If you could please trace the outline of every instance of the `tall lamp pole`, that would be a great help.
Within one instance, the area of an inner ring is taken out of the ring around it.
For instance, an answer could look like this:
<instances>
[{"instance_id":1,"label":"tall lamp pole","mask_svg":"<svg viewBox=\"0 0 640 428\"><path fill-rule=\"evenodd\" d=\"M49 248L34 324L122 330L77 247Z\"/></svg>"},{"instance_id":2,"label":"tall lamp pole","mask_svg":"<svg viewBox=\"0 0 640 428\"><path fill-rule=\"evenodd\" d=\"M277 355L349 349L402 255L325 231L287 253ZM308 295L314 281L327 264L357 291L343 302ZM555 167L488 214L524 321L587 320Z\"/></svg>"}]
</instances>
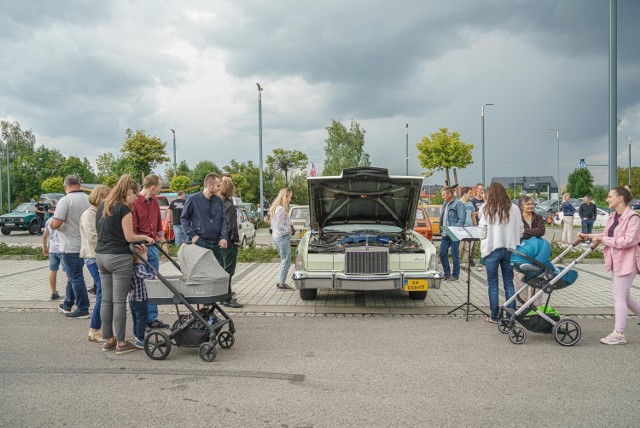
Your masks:
<instances>
[{"instance_id":1,"label":"tall lamp pole","mask_svg":"<svg viewBox=\"0 0 640 428\"><path fill-rule=\"evenodd\" d=\"M631 137L627 137L628 141L629 168L628 175L628 185L631 186L632 177L631 162Z\"/></svg>"},{"instance_id":2,"label":"tall lamp pole","mask_svg":"<svg viewBox=\"0 0 640 428\"><path fill-rule=\"evenodd\" d=\"M6 149L7 171L7 194L8 200L7 198L8 205L7 210L11 212L11 202L10 181L10 156L9 147L9 143L7 140L6 145Z\"/></svg>"},{"instance_id":3,"label":"tall lamp pole","mask_svg":"<svg viewBox=\"0 0 640 428\"><path fill-rule=\"evenodd\" d=\"M555 128L550 128L547 130L551 131L555 131L556 133L557 147L557 175L558 179L557 186L557 193L558 207L558 211L560 208L560 194L561 190L560 181L560 151L559 134L559 130Z\"/></svg>"},{"instance_id":4,"label":"tall lamp pole","mask_svg":"<svg viewBox=\"0 0 640 428\"><path fill-rule=\"evenodd\" d=\"M493 103L485 103L481 108L481 136L482 158L482 184L486 186L485 165L485 142L484 119L484 110L486 106L493 106Z\"/></svg>"},{"instance_id":5,"label":"tall lamp pole","mask_svg":"<svg viewBox=\"0 0 640 428\"><path fill-rule=\"evenodd\" d=\"M408 139L408 128L409 124L407 122L406 127L406 174L408 177L409 173L409 158Z\"/></svg>"},{"instance_id":6,"label":"tall lamp pole","mask_svg":"<svg viewBox=\"0 0 640 428\"><path fill-rule=\"evenodd\" d=\"M258 92L259 128L259 180L260 202L260 217L264 222L264 209L263 180L263 164L262 141L262 120L261 97L261 93L263 90L259 83L256 83Z\"/></svg>"},{"instance_id":7,"label":"tall lamp pole","mask_svg":"<svg viewBox=\"0 0 640 428\"><path fill-rule=\"evenodd\" d=\"M176 152L176 142L175 131L172 129L170 129L173 134L173 162L174 176L178 175L177 174Z\"/></svg>"},{"instance_id":8,"label":"tall lamp pole","mask_svg":"<svg viewBox=\"0 0 640 428\"><path fill-rule=\"evenodd\" d=\"M4 204L3 198L2 179L2 154L0 150L0 215L3 211L3 202Z\"/></svg>"}]
</instances>

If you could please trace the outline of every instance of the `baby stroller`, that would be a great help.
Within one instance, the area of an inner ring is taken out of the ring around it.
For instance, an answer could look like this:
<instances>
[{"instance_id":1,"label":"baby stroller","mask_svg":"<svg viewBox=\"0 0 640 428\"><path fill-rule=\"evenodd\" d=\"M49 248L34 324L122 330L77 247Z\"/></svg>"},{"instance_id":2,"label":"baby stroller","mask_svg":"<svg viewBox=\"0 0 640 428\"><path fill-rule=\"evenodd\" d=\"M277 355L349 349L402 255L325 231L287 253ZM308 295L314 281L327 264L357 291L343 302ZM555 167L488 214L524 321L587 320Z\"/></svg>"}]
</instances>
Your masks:
<instances>
[{"instance_id":1,"label":"baby stroller","mask_svg":"<svg viewBox=\"0 0 640 428\"><path fill-rule=\"evenodd\" d=\"M501 333L508 334L512 343L521 345L526 339L526 330L537 333L552 334L559 344L565 346L575 345L581 339L581 329L577 322L571 319L561 319L557 311L552 308L549 303L552 292L569 286L577 280L578 273L572 268L589 254L597 245L590 247L566 267L554 266L562 257L583 241L577 240L550 263L551 249L550 245L545 239L533 237L522 242L511 255L511 262L515 270L523 274L524 285L500 308L498 328ZM517 310L507 307L528 290L531 290L531 296ZM533 303L545 294L547 295L546 304L539 306Z\"/></svg>"},{"instance_id":2,"label":"baby stroller","mask_svg":"<svg viewBox=\"0 0 640 428\"><path fill-rule=\"evenodd\" d=\"M158 280L145 280L149 303L154 303L159 305L174 304L179 318L173 325L169 334L159 330L150 331L144 338L144 350L148 357L155 360L161 360L167 357L171 351L172 346L199 347L198 354L203 361L208 362L215 360L217 354L216 343L223 348L231 348L235 341L234 335L235 331L233 319L216 303L228 297L230 277L219 264L211 251L192 244L183 244L178 251L179 264L160 246L154 244L171 263L182 272L181 276L164 276L155 270L145 259L141 258L145 265L153 271ZM181 315L178 304L184 305L190 313ZM134 255L139 255L133 246L129 245ZM198 304L198 309L194 308L192 304ZM227 330L221 331L226 324Z\"/></svg>"}]
</instances>

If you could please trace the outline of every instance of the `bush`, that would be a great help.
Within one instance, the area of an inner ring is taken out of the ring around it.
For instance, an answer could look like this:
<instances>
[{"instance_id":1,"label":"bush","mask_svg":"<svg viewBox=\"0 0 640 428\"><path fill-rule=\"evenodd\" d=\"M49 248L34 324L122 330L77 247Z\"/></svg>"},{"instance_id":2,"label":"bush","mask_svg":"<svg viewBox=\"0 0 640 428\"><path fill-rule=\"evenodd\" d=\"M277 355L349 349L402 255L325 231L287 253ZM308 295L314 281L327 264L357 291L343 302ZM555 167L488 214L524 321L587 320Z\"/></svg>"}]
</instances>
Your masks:
<instances>
[{"instance_id":1,"label":"bush","mask_svg":"<svg viewBox=\"0 0 640 428\"><path fill-rule=\"evenodd\" d=\"M0 256L32 256L37 260L47 260L49 257L42 255L42 247L18 246L10 246L4 243L0 243Z\"/></svg>"}]
</instances>

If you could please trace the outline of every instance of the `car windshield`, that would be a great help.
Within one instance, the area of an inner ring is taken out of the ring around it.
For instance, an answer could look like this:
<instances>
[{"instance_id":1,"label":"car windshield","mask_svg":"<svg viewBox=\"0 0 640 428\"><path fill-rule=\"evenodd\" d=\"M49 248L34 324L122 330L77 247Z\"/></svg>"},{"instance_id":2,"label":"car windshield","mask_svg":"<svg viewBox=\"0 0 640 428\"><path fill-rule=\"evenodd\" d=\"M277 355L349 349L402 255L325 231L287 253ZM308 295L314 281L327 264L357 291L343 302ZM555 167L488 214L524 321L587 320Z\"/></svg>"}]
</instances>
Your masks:
<instances>
[{"instance_id":1,"label":"car windshield","mask_svg":"<svg viewBox=\"0 0 640 428\"><path fill-rule=\"evenodd\" d=\"M424 215L424 211L420 209L419 208L416 212L416 220L423 220L425 219Z\"/></svg>"},{"instance_id":2,"label":"car windshield","mask_svg":"<svg viewBox=\"0 0 640 428\"><path fill-rule=\"evenodd\" d=\"M307 207L303 208L293 208L291 214L291 219L304 219L309 218L310 214L309 213L309 209L310 208Z\"/></svg>"},{"instance_id":3,"label":"car windshield","mask_svg":"<svg viewBox=\"0 0 640 428\"><path fill-rule=\"evenodd\" d=\"M169 205L168 199L166 197L162 196L157 196L156 198L160 207L168 207Z\"/></svg>"},{"instance_id":4,"label":"car windshield","mask_svg":"<svg viewBox=\"0 0 640 428\"><path fill-rule=\"evenodd\" d=\"M12 211L19 212L35 212L35 206L31 204L27 203L22 203L24 204L21 204Z\"/></svg>"}]
</instances>

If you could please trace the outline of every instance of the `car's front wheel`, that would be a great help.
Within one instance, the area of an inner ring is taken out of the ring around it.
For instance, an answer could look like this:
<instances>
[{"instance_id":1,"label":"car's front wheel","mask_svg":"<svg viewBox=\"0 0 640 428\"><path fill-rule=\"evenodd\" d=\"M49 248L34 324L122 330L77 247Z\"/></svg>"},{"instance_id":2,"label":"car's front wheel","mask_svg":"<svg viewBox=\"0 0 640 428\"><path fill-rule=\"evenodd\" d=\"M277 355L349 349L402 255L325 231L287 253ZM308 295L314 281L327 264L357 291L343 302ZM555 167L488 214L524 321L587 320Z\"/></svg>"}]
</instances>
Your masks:
<instances>
[{"instance_id":1,"label":"car's front wheel","mask_svg":"<svg viewBox=\"0 0 640 428\"><path fill-rule=\"evenodd\" d=\"M3 228L0 228L0 232L4 235L9 235L11 232L11 230L5 227L1 227Z\"/></svg>"},{"instance_id":2,"label":"car's front wheel","mask_svg":"<svg viewBox=\"0 0 640 428\"><path fill-rule=\"evenodd\" d=\"M299 290L300 294L300 298L303 300L314 300L317 298L318 290L316 289L301 289Z\"/></svg>"},{"instance_id":3,"label":"car's front wheel","mask_svg":"<svg viewBox=\"0 0 640 428\"><path fill-rule=\"evenodd\" d=\"M427 295L427 291L412 291L408 292L409 296L412 300L422 300L426 299Z\"/></svg>"},{"instance_id":4,"label":"car's front wheel","mask_svg":"<svg viewBox=\"0 0 640 428\"><path fill-rule=\"evenodd\" d=\"M38 232L38 225L37 221L32 221L34 222L30 223L28 231L30 235L36 235Z\"/></svg>"}]
</instances>

